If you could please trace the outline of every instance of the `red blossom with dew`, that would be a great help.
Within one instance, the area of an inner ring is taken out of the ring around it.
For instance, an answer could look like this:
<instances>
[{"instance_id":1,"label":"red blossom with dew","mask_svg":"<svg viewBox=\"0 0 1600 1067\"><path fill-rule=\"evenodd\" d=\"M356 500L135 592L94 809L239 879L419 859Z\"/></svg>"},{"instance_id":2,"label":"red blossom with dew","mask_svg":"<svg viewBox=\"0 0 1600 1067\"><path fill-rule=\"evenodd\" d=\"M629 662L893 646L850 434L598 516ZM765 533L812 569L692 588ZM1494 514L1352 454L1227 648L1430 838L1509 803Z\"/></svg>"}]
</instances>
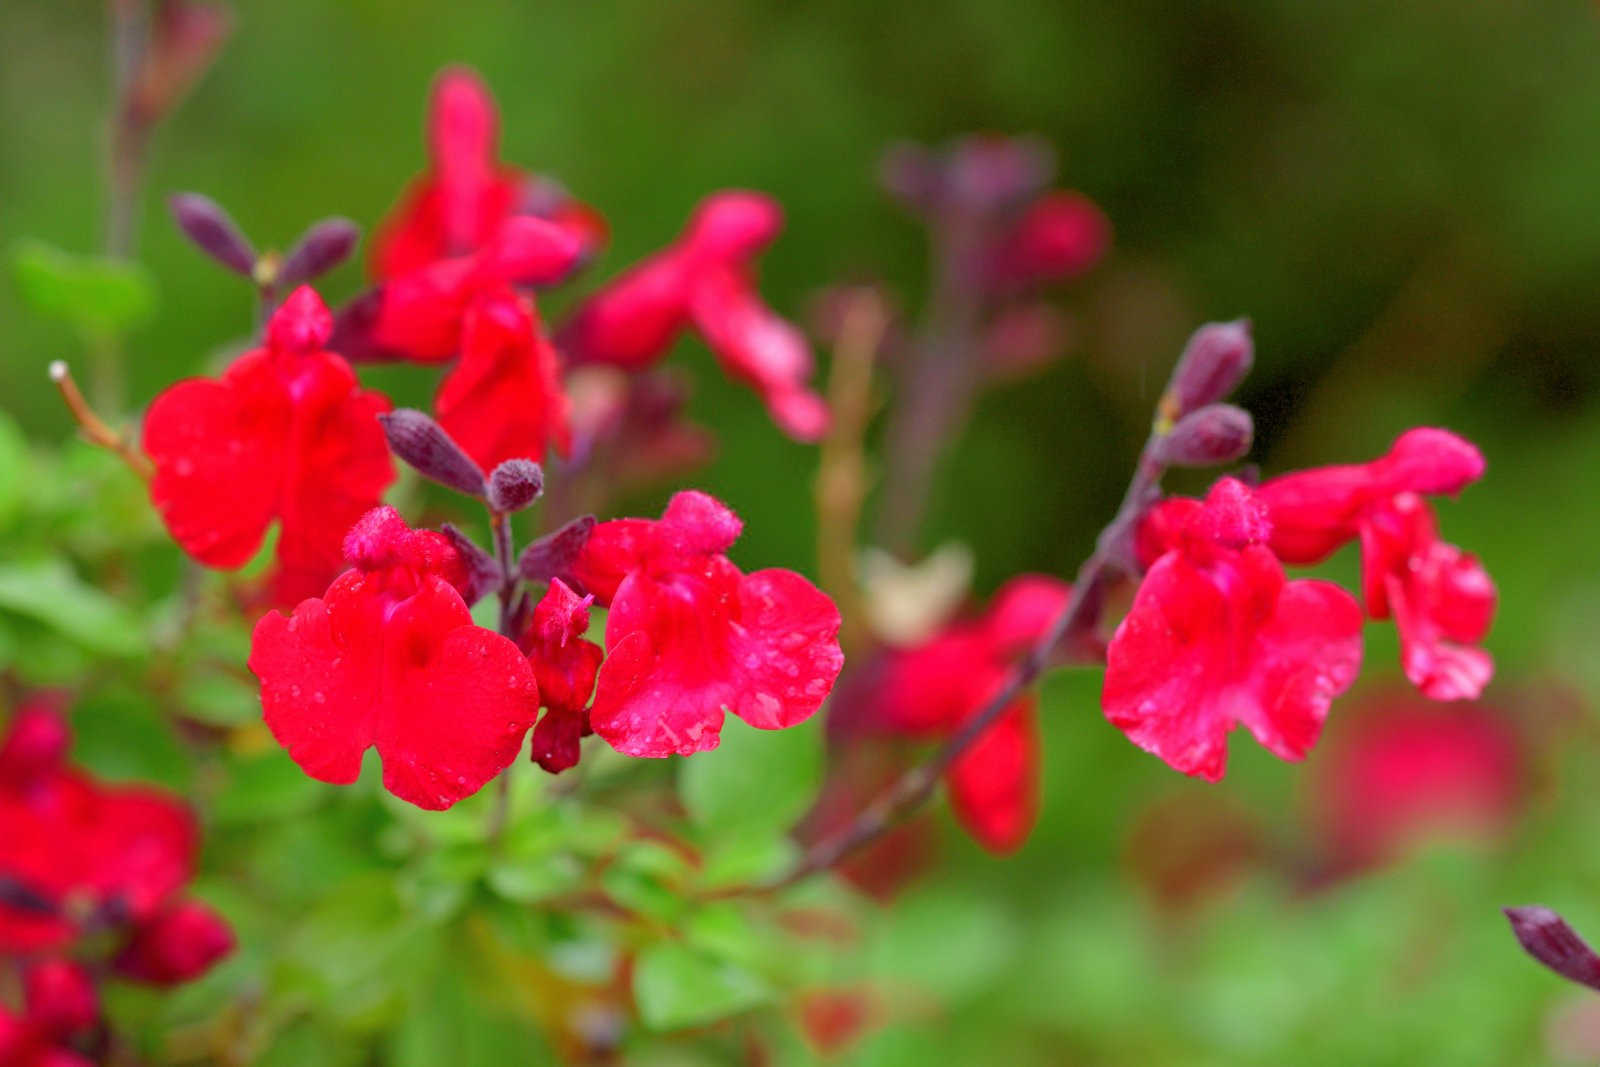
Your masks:
<instances>
[{"instance_id":1,"label":"red blossom with dew","mask_svg":"<svg viewBox=\"0 0 1600 1067\"><path fill-rule=\"evenodd\" d=\"M683 756L717 747L725 707L753 726L767 730L792 726L812 716L826 697L844 661L837 639L841 616L832 601L798 573L775 568L744 574L724 555L743 527L731 510L704 493L688 491L676 494L659 520L623 519L597 525L575 567L576 578L607 608L606 651L590 715L593 730L621 753L644 757Z\"/></svg>"},{"instance_id":2,"label":"red blossom with dew","mask_svg":"<svg viewBox=\"0 0 1600 1067\"><path fill-rule=\"evenodd\" d=\"M280 744L310 777L342 785L356 781L366 748L376 747L383 762L383 785L396 796L425 809L443 809L474 793L513 762L538 711L538 689L533 669L512 641L474 624L460 591L468 576L456 549L439 533L411 530L392 508L376 508L349 532L344 550L351 567L321 597L303 600L290 615L270 612L255 625L249 667L260 680L265 721Z\"/></svg>"}]
</instances>

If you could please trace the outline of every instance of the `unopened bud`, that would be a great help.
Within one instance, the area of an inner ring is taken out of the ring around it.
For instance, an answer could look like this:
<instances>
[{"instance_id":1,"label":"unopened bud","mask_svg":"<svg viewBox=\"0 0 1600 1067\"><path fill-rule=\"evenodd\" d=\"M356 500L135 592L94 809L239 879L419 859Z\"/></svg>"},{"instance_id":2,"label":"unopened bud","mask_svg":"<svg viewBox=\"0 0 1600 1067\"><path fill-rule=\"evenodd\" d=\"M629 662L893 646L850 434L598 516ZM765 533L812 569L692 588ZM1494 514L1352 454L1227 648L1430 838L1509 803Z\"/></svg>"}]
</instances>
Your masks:
<instances>
[{"instance_id":1,"label":"unopened bud","mask_svg":"<svg viewBox=\"0 0 1600 1067\"><path fill-rule=\"evenodd\" d=\"M1176 403L1175 418L1207 405L1225 399L1248 373L1253 363L1253 344L1249 319L1241 319L1232 322L1207 324L1196 331L1189 340L1171 378L1169 393Z\"/></svg>"},{"instance_id":2,"label":"unopened bud","mask_svg":"<svg viewBox=\"0 0 1600 1067\"><path fill-rule=\"evenodd\" d=\"M1546 908L1533 906L1503 909L1520 944L1529 955L1548 968L1571 981L1600 990L1600 957L1558 913Z\"/></svg>"},{"instance_id":3,"label":"unopened bud","mask_svg":"<svg viewBox=\"0 0 1600 1067\"><path fill-rule=\"evenodd\" d=\"M519 573L526 579L533 581L546 581L559 577L567 577L586 544L596 524L595 516L585 515L570 521L552 533L531 543L521 555L518 565Z\"/></svg>"},{"instance_id":4,"label":"unopened bud","mask_svg":"<svg viewBox=\"0 0 1600 1067\"><path fill-rule=\"evenodd\" d=\"M223 266L245 277L253 277L258 254L224 209L210 198L194 193L180 193L169 198L169 208L179 229L198 249Z\"/></svg>"},{"instance_id":5,"label":"unopened bud","mask_svg":"<svg viewBox=\"0 0 1600 1067\"><path fill-rule=\"evenodd\" d=\"M469 495L485 497L487 493L486 480L480 468L460 447L437 422L423 412L403 408L377 417L382 425L392 452L425 477Z\"/></svg>"},{"instance_id":6,"label":"unopened bud","mask_svg":"<svg viewBox=\"0 0 1600 1067\"><path fill-rule=\"evenodd\" d=\"M1212 467L1233 462L1249 452L1253 435L1253 422L1249 412L1231 404L1211 404L1183 416L1161 440L1160 458L1165 465L1184 467Z\"/></svg>"},{"instance_id":7,"label":"unopened bud","mask_svg":"<svg viewBox=\"0 0 1600 1067\"><path fill-rule=\"evenodd\" d=\"M342 218L328 218L313 224L301 237L284 259L277 273L277 283L284 287L291 287L311 280L338 266L351 254L360 236L360 228L350 220Z\"/></svg>"},{"instance_id":8,"label":"unopened bud","mask_svg":"<svg viewBox=\"0 0 1600 1067\"><path fill-rule=\"evenodd\" d=\"M59 768L71 743L71 731L50 698L42 697L29 702L18 712L0 745L0 778L14 784L30 783L54 774Z\"/></svg>"},{"instance_id":9,"label":"unopened bud","mask_svg":"<svg viewBox=\"0 0 1600 1067\"><path fill-rule=\"evenodd\" d=\"M169 986L195 979L234 949L235 939L231 928L223 918L205 906L194 902L180 902L168 911L141 925L114 962L115 970L134 980L156 985Z\"/></svg>"},{"instance_id":10,"label":"unopened bud","mask_svg":"<svg viewBox=\"0 0 1600 1067\"><path fill-rule=\"evenodd\" d=\"M543 473L539 464L528 459L514 458L502 462L490 474L488 485L488 498L491 508L501 512L512 512L521 510L531 505L543 491Z\"/></svg>"}]
</instances>

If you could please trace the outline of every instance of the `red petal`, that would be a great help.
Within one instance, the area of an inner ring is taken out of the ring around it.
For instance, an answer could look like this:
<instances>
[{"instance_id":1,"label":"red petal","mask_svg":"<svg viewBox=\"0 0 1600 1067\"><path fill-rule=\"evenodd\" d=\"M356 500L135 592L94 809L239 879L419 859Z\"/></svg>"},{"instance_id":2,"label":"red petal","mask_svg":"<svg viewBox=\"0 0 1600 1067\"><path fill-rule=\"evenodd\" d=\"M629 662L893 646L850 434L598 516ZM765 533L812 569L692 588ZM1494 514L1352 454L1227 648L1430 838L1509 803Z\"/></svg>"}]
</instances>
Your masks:
<instances>
[{"instance_id":1,"label":"red petal","mask_svg":"<svg viewBox=\"0 0 1600 1067\"><path fill-rule=\"evenodd\" d=\"M588 725L586 716L580 711L559 710L553 707L534 728L530 744L532 760L549 773L558 773L578 764L581 753L581 741Z\"/></svg>"},{"instance_id":2,"label":"red petal","mask_svg":"<svg viewBox=\"0 0 1600 1067\"><path fill-rule=\"evenodd\" d=\"M100 1016L99 1000L91 979L79 964L66 960L42 960L30 966L24 974L24 1000L29 1021L55 1037L64 1038L93 1026Z\"/></svg>"},{"instance_id":3,"label":"red petal","mask_svg":"<svg viewBox=\"0 0 1600 1067\"><path fill-rule=\"evenodd\" d=\"M606 363L629 369L641 369L663 356L688 321L688 272L682 256L670 250L642 262L617 277L588 298L563 326L558 336L558 347L575 363Z\"/></svg>"},{"instance_id":4,"label":"red petal","mask_svg":"<svg viewBox=\"0 0 1600 1067\"><path fill-rule=\"evenodd\" d=\"M739 616L728 648L737 672L733 682L736 695L730 709L751 725L767 730L793 726L814 714L830 691L842 667L843 657L837 638L841 622L839 611L831 599L798 573L781 569L766 569L745 576L739 586Z\"/></svg>"},{"instance_id":5,"label":"red petal","mask_svg":"<svg viewBox=\"0 0 1600 1067\"><path fill-rule=\"evenodd\" d=\"M329 783L348 784L358 779L363 755L375 740L375 709L382 683L381 602L367 590L373 579L358 570L341 576L327 592L326 599L306 599L288 617L273 611L260 618L253 632L249 669L260 679L264 720L276 739L307 775Z\"/></svg>"},{"instance_id":6,"label":"red petal","mask_svg":"<svg viewBox=\"0 0 1600 1067\"><path fill-rule=\"evenodd\" d=\"M1360 608L1351 596L1335 584L1314 580L1297 580L1284 584L1271 622L1257 634L1249 661L1248 687L1255 700L1240 699L1235 714L1265 748L1286 760L1301 760L1318 738L1331 701L1353 683L1359 671L1362 652Z\"/></svg>"},{"instance_id":7,"label":"red petal","mask_svg":"<svg viewBox=\"0 0 1600 1067\"><path fill-rule=\"evenodd\" d=\"M782 209L776 200L764 194L740 190L726 190L710 195L698 205L678 244L690 256L701 263L734 266L743 266L777 237L783 226Z\"/></svg>"},{"instance_id":8,"label":"red petal","mask_svg":"<svg viewBox=\"0 0 1600 1067\"><path fill-rule=\"evenodd\" d=\"M256 350L236 361L219 381L192 379L180 382L160 394L151 405L145 419L141 447L156 465L150 496L174 539L191 555L206 565L229 568L241 566L255 554L277 509L292 418L290 400L266 350Z\"/></svg>"},{"instance_id":9,"label":"red petal","mask_svg":"<svg viewBox=\"0 0 1600 1067\"><path fill-rule=\"evenodd\" d=\"M596 524L573 568L575 577L602 606L610 605L620 584L629 573L644 566L649 554L655 521L646 519L619 519Z\"/></svg>"},{"instance_id":10,"label":"red petal","mask_svg":"<svg viewBox=\"0 0 1600 1067\"><path fill-rule=\"evenodd\" d=\"M526 303L507 290L501 295L476 301L464 317L460 360L441 383L434 405L440 422L449 435L486 471L513 457L542 461L548 439L565 437L565 398L561 392L554 348L538 331L537 322Z\"/></svg>"},{"instance_id":11,"label":"red petal","mask_svg":"<svg viewBox=\"0 0 1600 1067\"><path fill-rule=\"evenodd\" d=\"M989 851L1002 854L1011 852L1023 845L1038 815L1039 743L1031 700L1019 700L979 737L947 771L946 781L954 811L961 824Z\"/></svg>"},{"instance_id":12,"label":"red petal","mask_svg":"<svg viewBox=\"0 0 1600 1067\"><path fill-rule=\"evenodd\" d=\"M281 457L285 479L280 509L282 525L276 553L281 572L277 604L293 603L320 590L344 568L341 549L346 532L363 515L380 503L383 493L396 475L378 415L391 409L383 394L360 390L348 364L330 352L304 357L290 386L296 396L288 452Z\"/></svg>"},{"instance_id":13,"label":"red petal","mask_svg":"<svg viewBox=\"0 0 1600 1067\"><path fill-rule=\"evenodd\" d=\"M674 494L654 530L656 552L661 554L685 558L722 553L732 546L742 532L742 523L731 509L710 495L697 490L685 490Z\"/></svg>"},{"instance_id":14,"label":"red petal","mask_svg":"<svg viewBox=\"0 0 1600 1067\"><path fill-rule=\"evenodd\" d=\"M751 285L734 269L709 269L694 280L690 308L697 327L724 370L732 378L751 386L762 396L780 427L800 440L814 441L825 433L829 422L826 404L807 387L814 367L807 343L800 331L767 308Z\"/></svg>"},{"instance_id":15,"label":"red petal","mask_svg":"<svg viewBox=\"0 0 1600 1067\"><path fill-rule=\"evenodd\" d=\"M580 598L563 582L556 578L535 609L522 642L536 675L542 703L554 713L580 713L587 707L603 655L599 646L582 638L589 625L589 597Z\"/></svg>"}]
</instances>

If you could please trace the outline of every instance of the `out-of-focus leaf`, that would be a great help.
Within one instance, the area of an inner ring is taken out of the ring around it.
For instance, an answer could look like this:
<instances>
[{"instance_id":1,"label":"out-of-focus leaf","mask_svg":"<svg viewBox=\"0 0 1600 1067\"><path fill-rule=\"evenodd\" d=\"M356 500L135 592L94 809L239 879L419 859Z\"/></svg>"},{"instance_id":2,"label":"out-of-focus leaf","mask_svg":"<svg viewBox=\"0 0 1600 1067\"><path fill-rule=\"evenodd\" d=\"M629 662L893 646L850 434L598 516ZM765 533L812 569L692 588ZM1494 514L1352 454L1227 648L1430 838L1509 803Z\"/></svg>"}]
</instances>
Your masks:
<instances>
[{"instance_id":1,"label":"out-of-focus leaf","mask_svg":"<svg viewBox=\"0 0 1600 1067\"><path fill-rule=\"evenodd\" d=\"M884 916L872 960L884 976L953 1000L977 993L1006 969L1020 942L1019 933L997 901L974 892L932 887L897 902Z\"/></svg>"},{"instance_id":2,"label":"out-of-focus leaf","mask_svg":"<svg viewBox=\"0 0 1600 1067\"><path fill-rule=\"evenodd\" d=\"M387 1062L397 1067L436 1067L445 1063L457 1067L498 1067L502 1065L548 1062L552 1059L535 1030L492 1008L493 1002L474 987L469 976L458 966L446 966L431 974L419 976L410 1007L391 1038Z\"/></svg>"},{"instance_id":3,"label":"out-of-focus leaf","mask_svg":"<svg viewBox=\"0 0 1600 1067\"><path fill-rule=\"evenodd\" d=\"M65 321L89 334L108 335L119 334L147 320L155 309L156 287L147 270L135 263L104 258L73 255L39 241L30 240L19 243L12 251L14 277L26 302L39 313Z\"/></svg>"},{"instance_id":4,"label":"out-of-focus leaf","mask_svg":"<svg viewBox=\"0 0 1600 1067\"><path fill-rule=\"evenodd\" d=\"M0 565L0 607L37 620L93 651L119 657L137 655L143 648L138 622L120 604L83 581L60 559L6 562Z\"/></svg>"},{"instance_id":5,"label":"out-of-focus leaf","mask_svg":"<svg viewBox=\"0 0 1600 1067\"><path fill-rule=\"evenodd\" d=\"M211 802L209 810L213 819L222 824L241 824L285 819L310 811L326 798L330 787L309 777L282 750L274 749L259 755L228 760L226 784Z\"/></svg>"},{"instance_id":6,"label":"out-of-focus leaf","mask_svg":"<svg viewBox=\"0 0 1600 1067\"><path fill-rule=\"evenodd\" d=\"M729 715L724 726L719 748L684 759L678 780L684 803L697 826L720 835L735 832L749 836L764 830L775 834L788 829L805 811L815 796L823 773L819 724L815 723L778 731L758 730Z\"/></svg>"},{"instance_id":7,"label":"out-of-focus leaf","mask_svg":"<svg viewBox=\"0 0 1600 1067\"><path fill-rule=\"evenodd\" d=\"M794 861L799 849L791 839L762 832L751 835L736 835L720 838L708 843L699 877L703 885L714 888L746 883L759 883L786 869Z\"/></svg>"},{"instance_id":8,"label":"out-of-focus leaf","mask_svg":"<svg viewBox=\"0 0 1600 1067\"><path fill-rule=\"evenodd\" d=\"M9 524L19 510L30 481L30 457L26 442L15 422L8 414L0 411L0 529Z\"/></svg>"},{"instance_id":9,"label":"out-of-focus leaf","mask_svg":"<svg viewBox=\"0 0 1600 1067\"><path fill-rule=\"evenodd\" d=\"M213 670L189 672L179 691L179 700L184 715L199 721L219 726L236 726L259 720L261 713L259 690L253 679Z\"/></svg>"},{"instance_id":10,"label":"out-of-focus leaf","mask_svg":"<svg viewBox=\"0 0 1600 1067\"><path fill-rule=\"evenodd\" d=\"M178 739L169 721L145 690L131 687L99 688L75 703L70 716L75 733L73 757L98 776L118 781L155 782L181 791L188 787L192 774L189 754Z\"/></svg>"},{"instance_id":11,"label":"out-of-focus leaf","mask_svg":"<svg viewBox=\"0 0 1600 1067\"><path fill-rule=\"evenodd\" d=\"M639 953L634 972L633 986L637 1007L645 1023L654 1029L667 1030L706 1024L738 1013L769 1001L773 993L767 985L744 969L729 963L713 960L677 942L660 942Z\"/></svg>"}]
</instances>

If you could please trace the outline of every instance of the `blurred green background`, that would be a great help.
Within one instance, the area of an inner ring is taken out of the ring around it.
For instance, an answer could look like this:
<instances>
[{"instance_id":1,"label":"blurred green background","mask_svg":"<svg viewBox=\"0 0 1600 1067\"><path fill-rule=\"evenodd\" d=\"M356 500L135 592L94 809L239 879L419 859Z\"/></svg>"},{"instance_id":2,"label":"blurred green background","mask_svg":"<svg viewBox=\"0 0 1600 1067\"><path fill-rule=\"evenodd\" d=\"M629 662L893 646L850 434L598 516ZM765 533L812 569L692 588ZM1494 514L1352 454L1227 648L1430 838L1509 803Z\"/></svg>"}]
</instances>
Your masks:
<instances>
[{"instance_id":1,"label":"blurred green background","mask_svg":"<svg viewBox=\"0 0 1600 1067\"><path fill-rule=\"evenodd\" d=\"M1600 936L1600 810L1591 791L1600 750L1587 706L1600 692L1600 566L1595 563L1600 370L1600 14L1591 2L1213 0L1194 3L971 0L551 4L264 0L236 3L237 29L216 67L153 142L139 251L159 283L159 314L129 342L129 393L137 406L249 329L251 294L179 241L161 202L170 191L197 190L219 199L259 244L282 246L322 214L375 223L422 163L421 119L431 75L449 61L477 66L501 101L503 158L558 177L610 219L614 242L594 274L603 277L671 238L699 196L727 185L768 190L787 207L789 229L764 262L764 286L775 306L797 318L809 293L834 280L882 277L914 308L926 271L921 231L877 191L872 175L881 147L897 137L936 142L970 131L1038 132L1059 150L1062 182L1096 198L1117 227L1114 254L1060 300L1077 324L1073 351L1041 377L988 394L943 466L924 541L971 544L983 593L1020 570L1070 574L1115 506L1156 393L1186 334L1203 320L1251 316L1259 362L1241 397L1257 416L1256 460L1266 471L1373 456L1408 425L1445 424L1474 438L1489 456L1489 477L1440 511L1446 537L1483 556L1503 596L1490 646L1502 668L1486 700L1527 738L1530 783L1513 828L1487 842L1430 845L1379 871L1310 893L1279 863L1252 863L1195 907L1165 906L1131 857L1130 835L1157 798L1241 808L1283 854L1314 849L1302 811L1308 773L1236 741L1232 774L1215 788L1186 783L1130 746L1097 713L1097 674L1055 678L1044 691L1046 812L1024 852L1001 861L944 832L940 867L883 921L912 931L883 949L885 974L915 974L937 992L926 1014L881 1027L851 1052L865 1063L1532 1063L1600 1057L1570 1034L1600 1024L1593 1005L1521 956L1496 907L1543 902ZM0 6L0 241L36 236L73 251L99 247L106 55L101 4L13 0ZM719 458L691 481L728 501L748 522L738 561L812 569L811 451L782 439L746 393L724 382L696 344L681 353L697 382L691 413L720 437ZM29 314L12 286L0 286L0 394L31 438L53 444L72 432L43 375L50 359L78 354L70 331ZM1365 687L1336 705L1330 740L1367 697L1399 679L1392 633L1373 627ZM374 377L401 402L425 400L432 374L388 368ZM354 294L362 277L352 264L327 280L331 299ZM1339 557L1328 572L1351 579L1354 559Z\"/></svg>"}]
</instances>

